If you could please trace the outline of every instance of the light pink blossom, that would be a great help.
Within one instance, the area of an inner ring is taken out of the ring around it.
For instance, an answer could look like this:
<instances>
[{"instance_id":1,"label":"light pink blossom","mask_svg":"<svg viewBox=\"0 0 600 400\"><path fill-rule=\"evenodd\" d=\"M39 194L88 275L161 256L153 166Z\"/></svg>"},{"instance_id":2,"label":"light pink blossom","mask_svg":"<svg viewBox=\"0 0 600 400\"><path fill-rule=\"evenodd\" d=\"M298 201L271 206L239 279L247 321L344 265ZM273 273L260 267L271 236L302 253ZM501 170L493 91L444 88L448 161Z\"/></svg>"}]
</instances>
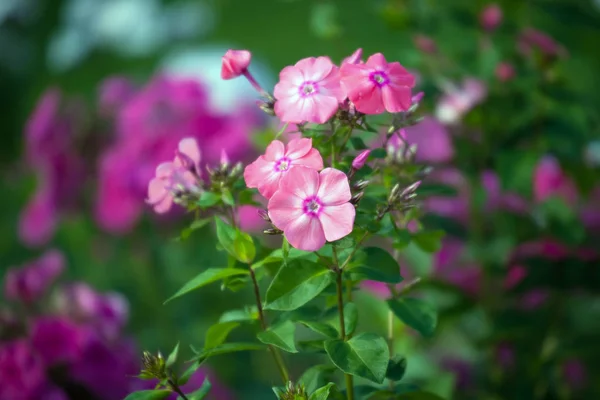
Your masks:
<instances>
[{"instance_id":1,"label":"light pink blossom","mask_svg":"<svg viewBox=\"0 0 600 400\"><path fill-rule=\"evenodd\" d=\"M312 148L312 139L305 138L291 140L286 147L282 142L275 140L267 147L265 154L261 156L251 164L246 167L244 173L244 177L247 187L252 188L257 188L262 195L267 198L271 197L279 187L280 179L296 166L302 166L318 170L323 169L323 160L318 150Z\"/></svg>"},{"instance_id":2,"label":"light pink blossom","mask_svg":"<svg viewBox=\"0 0 600 400\"><path fill-rule=\"evenodd\" d=\"M243 74L250 64L252 56L250 52L246 50L235 50L229 49L226 53L222 58L221 79L227 80L235 78Z\"/></svg>"},{"instance_id":3,"label":"light pink blossom","mask_svg":"<svg viewBox=\"0 0 600 400\"><path fill-rule=\"evenodd\" d=\"M473 78L466 78L459 87L448 82L443 89L445 93L438 103L435 112L436 118L441 122L447 124L454 124L460 121L464 115L484 100L487 95L487 87L484 82Z\"/></svg>"},{"instance_id":4,"label":"light pink blossom","mask_svg":"<svg viewBox=\"0 0 600 400\"><path fill-rule=\"evenodd\" d=\"M198 184L199 178L201 154L197 142L194 138L184 138L180 142L173 162L168 162L162 163L157 167L155 178L151 180L148 186L148 197L147 202L151 205L157 213L165 213L169 211L178 193L185 192L198 192L200 189Z\"/></svg>"},{"instance_id":5,"label":"light pink blossom","mask_svg":"<svg viewBox=\"0 0 600 400\"><path fill-rule=\"evenodd\" d=\"M319 123L325 123L338 111L339 103L344 100L345 96L340 86L338 67L334 65L328 57L311 57L300 60L293 66L287 66L280 73L280 81L275 85L274 94L276 101L274 110L276 114L283 122L296 123L308 122Z\"/></svg>"},{"instance_id":6,"label":"light pink blossom","mask_svg":"<svg viewBox=\"0 0 600 400\"><path fill-rule=\"evenodd\" d=\"M365 64L343 64L340 69L341 83L349 98L353 103L358 111L367 114L379 114L385 111L395 113L408 110L411 106L411 89L415 84L415 78L398 62L388 63L380 52L370 56Z\"/></svg>"},{"instance_id":7,"label":"light pink blossom","mask_svg":"<svg viewBox=\"0 0 600 400\"><path fill-rule=\"evenodd\" d=\"M331 168L327 168L320 172L310 168L298 167L290 170L281 180L279 188L271 198L268 204L269 215L275 226L283 231L285 236L293 247L307 251L315 251L319 249L328 241L336 241L352 232L355 215L355 207L350 203L351 193L347 176L341 171Z\"/></svg>"}]
</instances>

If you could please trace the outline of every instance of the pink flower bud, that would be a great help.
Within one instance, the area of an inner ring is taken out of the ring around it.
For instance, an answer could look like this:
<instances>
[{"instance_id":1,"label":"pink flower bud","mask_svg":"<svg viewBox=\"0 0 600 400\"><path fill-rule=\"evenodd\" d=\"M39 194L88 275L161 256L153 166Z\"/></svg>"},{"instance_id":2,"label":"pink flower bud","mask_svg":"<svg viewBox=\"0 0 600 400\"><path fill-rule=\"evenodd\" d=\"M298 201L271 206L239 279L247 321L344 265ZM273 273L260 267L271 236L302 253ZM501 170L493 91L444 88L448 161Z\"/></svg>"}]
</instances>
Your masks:
<instances>
[{"instance_id":1,"label":"pink flower bud","mask_svg":"<svg viewBox=\"0 0 600 400\"><path fill-rule=\"evenodd\" d=\"M250 52L246 50L231 50L230 48L222 58L221 79L227 80L235 78L243 74L248 67L251 61L252 56Z\"/></svg>"},{"instance_id":2,"label":"pink flower bud","mask_svg":"<svg viewBox=\"0 0 600 400\"><path fill-rule=\"evenodd\" d=\"M495 74L498 80L502 82L506 82L511 80L515 77L515 72L514 67L510 64L506 62L502 62L497 65L495 72Z\"/></svg>"},{"instance_id":3,"label":"pink flower bud","mask_svg":"<svg viewBox=\"0 0 600 400\"><path fill-rule=\"evenodd\" d=\"M502 9L496 4L490 4L483 10L480 16L480 21L481 25L485 30L489 31L493 31L499 26L502 21L503 16Z\"/></svg>"},{"instance_id":4,"label":"pink flower bud","mask_svg":"<svg viewBox=\"0 0 600 400\"><path fill-rule=\"evenodd\" d=\"M411 100L413 105L414 104L420 103L424 96L424 92L418 92L417 94L413 96Z\"/></svg>"},{"instance_id":5,"label":"pink flower bud","mask_svg":"<svg viewBox=\"0 0 600 400\"><path fill-rule=\"evenodd\" d=\"M416 48L422 52L428 54L433 54L437 53L437 46L434 40L429 37L424 35L418 34L413 37L413 42Z\"/></svg>"},{"instance_id":6,"label":"pink flower bud","mask_svg":"<svg viewBox=\"0 0 600 400\"><path fill-rule=\"evenodd\" d=\"M348 63L349 64L358 64L362 62L362 56L363 52L362 48L360 48L350 55L350 56L345 58L342 62L342 64Z\"/></svg>"},{"instance_id":7,"label":"pink flower bud","mask_svg":"<svg viewBox=\"0 0 600 400\"><path fill-rule=\"evenodd\" d=\"M371 152L371 150L363 150L352 162L352 168L356 170L358 170L362 168L363 167Z\"/></svg>"},{"instance_id":8,"label":"pink flower bud","mask_svg":"<svg viewBox=\"0 0 600 400\"><path fill-rule=\"evenodd\" d=\"M228 166L230 162L230 160L227 153L225 149L222 149L221 151L220 162L221 166Z\"/></svg>"}]
</instances>

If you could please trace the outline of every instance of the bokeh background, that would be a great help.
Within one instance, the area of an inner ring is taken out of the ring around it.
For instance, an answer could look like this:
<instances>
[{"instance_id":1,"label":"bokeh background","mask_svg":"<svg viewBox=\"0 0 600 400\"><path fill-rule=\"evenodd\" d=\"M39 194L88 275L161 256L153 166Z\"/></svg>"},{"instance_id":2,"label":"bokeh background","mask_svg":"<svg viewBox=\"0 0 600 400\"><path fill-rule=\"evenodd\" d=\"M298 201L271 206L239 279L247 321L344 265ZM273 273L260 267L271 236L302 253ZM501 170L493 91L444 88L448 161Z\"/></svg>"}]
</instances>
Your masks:
<instances>
[{"instance_id":1,"label":"bokeh background","mask_svg":"<svg viewBox=\"0 0 600 400\"><path fill-rule=\"evenodd\" d=\"M1 166L0 261L4 290L0 311L0 399L18 400L27 387L41 382L50 389L40 398L119 399L136 385L122 376L136 373L136 361L142 349L168 351L181 341L183 356L191 355L188 345L201 345L206 328L230 308L239 308L251 293L223 291L217 286L164 306L162 302L204 267L224 265L226 258L215 250L214 236L208 226L179 236L190 220L181 214L156 219L144 204L144 186L156 165L170 158L173 144L188 133L202 139L207 162L217 162L222 145L234 160L251 160L265 144L258 132L276 130L278 124L259 114L251 86L243 80L221 81L220 57L229 47L253 51L252 71L264 87L271 90L280 69L304 57L328 55L337 63L361 46L366 54L381 52L414 72L425 96L420 110L426 121L408 131L408 140L418 144L418 160L436 167L431 178L454 189L427 202L425 225L447 231L442 246L412 243L399 250L404 274L426 278L422 289L440 311L439 331L433 339L422 340L398 323L396 348L408 357L407 383L418 383L447 399L592 399L599 395L600 320L598 230L600 223L600 79L600 2L593 0L545 0L488 2L471 0L210 0L1 0L0 5L0 160ZM220 384L212 398L268 399L277 374L266 355L241 353L212 360L203 372ZM379 287L368 285L358 297L362 324L385 334L387 315ZM73 320L103 332L92 350L73 345L81 335ZM242 219L248 231L262 230L254 209L247 209ZM298 377L315 358L301 356L294 362L293 375ZM77 364L78 377L63 370L47 372L46 365ZM43 289L63 265L64 270L51 290ZM42 349L66 346L62 356ZM240 330L234 337L250 337L251 331ZM10 371L26 371L24 378Z\"/></svg>"}]
</instances>

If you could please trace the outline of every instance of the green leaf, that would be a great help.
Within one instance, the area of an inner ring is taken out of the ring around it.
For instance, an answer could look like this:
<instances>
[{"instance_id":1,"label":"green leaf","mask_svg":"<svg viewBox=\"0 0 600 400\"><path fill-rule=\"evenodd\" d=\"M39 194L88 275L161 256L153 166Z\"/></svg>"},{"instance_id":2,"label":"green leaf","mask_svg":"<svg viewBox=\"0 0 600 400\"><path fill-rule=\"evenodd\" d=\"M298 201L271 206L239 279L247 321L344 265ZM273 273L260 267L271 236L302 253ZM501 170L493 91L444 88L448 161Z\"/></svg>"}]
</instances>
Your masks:
<instances>
[{"instance_id":1,"label":"green leaf","mask_svg":"<svg viewBox=\"0 0 600 400\"><path fill-rule=\"evenodd\" d=\"M357 307L354 303L350 302L345 304L344 309L344 317L345 331L348 336L353 334L356 328L358 317L358 311Z\"/></svg>"},{"instance_id":2,"label":"green leaf","mask_svg":"<svg viewBox=\"0 0 600 400\"><path fill-rule=\"evenodd\" d=\"M395 284L400 283L403 279L400 273L400 267L397 261L384 249L376 247L369 247L364 249L363 253L358 258L358 262L347 269L353 274L353 280L358 280L365 279Z\"/></svg>"},{"instance_id":3,"label":"green leaf","mask_svg":"<svg viewBox=\"0 0 600 400\"><path fill-rule=\"evenodd\" d=\"M226 188L223 188L221 191L221 196L224 203L230 206L234 206L236 204L235 203L234 199L230 190Z\"/></svg>"},{"instance_id":4,"label":"green leaf","mask_svg":"<svg viewBox=\"0 0 600 400\"><path fill-rule=\"evenodd\" d=\"M208 349L216 347L224 343L227 337L231 331L240 325L238 322L231 321L227 322L218 323L210 327L207 331L205 337L205 341L204 348Z\"/></svg>"},{"instance_id":5,"label":"green leaf","mask_svg":"<svg viewBox=\"0 0 600 400\"><path fill-rule=\"evenodd\" d=\"M394 299L387 300L388 305L395 315L403 321L407 325L418 331L422 335L426 337L432 336L437 325L437 312L430 304L420 299L405 297Z\"/></svg>"},{"instance_id":6,"label":"green leaf","mask_svg":"<svg viewBox=\"0 0 600 400\"><path fill-rule=\"evenodd\" d=\"M323 335L329 338L337 338L339 335L338 331L332 326L326 323L319 322L313 321L298 321L313 331Z\"/></svg>"},{"instance_id":7,"label":"green leaf","mask_svg":"<svg viewBox=\"0 0 600 400\"><path fill-rule=\"evenodd\" d=\"M179 378L177 381L178 385L182 386L186 384L194 373L200 368L200 363L196 361L194 361L184 372Z\"/></svg>"},{"instance_id":8,"label":"green leaf","mask_svg":"<svg viewBox=\"0 0 600 400\"><path fill-rule=\"evenodd\" d=\"M258 333L257 336L258 340L263 343L272 345L281 349L287 352L294 353L298 352L295 346L295 341L294 336L296 327L294 323L290 321L285 321L281 323L270 327L265 331Z\"/></svg>"},{"instance_id":9,"label":"green leaf","mask_svg":"<svg viewBox=\"0 0 600 400\"><path fill-rule=\"evenodd\" d=\"M201 207L205 208L214 206L215 205L221 200L220 196L214 193L210 192L202 192L199 199L196 204Z\"/></svg>"},{"instance_id":10,"label":"green leaf","mask_svg":"<svg viewBox=\"0 0 600 400\"><path fill-rule=\"evenodd\" d=\"M258 319L257 310L256 306L248 307L241 309L233 310L229 310L224 312L219 319L218 323L231 322L250 322L254 321Z\"/></svg>"},{"instance_id":11,"label":"green leaf","mask_svg":"<svg viewBox=\"0 0 600 400\"><path fill-rule=\"evenodd\" d=\"M368 379L377 383L381 383L384 381L389 358L389 350L385 339L373 333L362 333L345 342L339 339L331 340L325 342L325 349L330 359L339 369L348 374Z\"/></svg>"},{"instance_id":12,"label":"green leaf","mask_svg":"<svg viewBox=\"0 0 600 400\"><path fill-rule=\"evenodd\" d=\"M382 148L376 148L370 153L370 157L374 158L381 159L385 158L387 156L387 152L386 149Z\"/></svg>"},{"instance_id":13,"label":"green leaf","mask_svg":"<svg viewBox=\"0 0 600 400\"><path fill-rule=\"evenodd\" d=\"M181 233L179 239L181 240L185 240L189 238L192 233L196 230L200 229L208 224L213 219L209 218L202 218L204 219L199 219L192 222L189 227L185 228Z\"/></svg>"},{"instance_id":14,"label":"green leaf","mask_svg":"<svg viewBox=\"0 0 600 400\"><path fill-rule=\"evenodd\" d=\"M328 286L334 281L335 277L332 271L321 265L311 261L300 259L295 259L282 266L269 287L266 294L266 309L287 311L296 309L307 303L318 295Z\"/></svg>"},{"instance_id":15,"label":"green leaf","mask_svg":"<svg viewBox=\"0 0 600 400\"><path fill-rule=\"evenodd\" d=\"M253 264L252 263L252 268L256 270L264 265L283 261L283 251L284 250L280 249L275 250L263 259ZM299 258L307 258L313 260L317 260L317 256L313 253L300 250L291 247L287 256L288 260Z\"/></svg>"},{"instance_id":16,"label":"green leaf","mask_svg":"<svg viewBox=\"0 0 600 400\"><path fill-rule=\"evenodd\" d=\"M176 298L214 282L221 280L227 277L239 275L245 275L250 274L248 270L237 268L209 268L198 275L187 283L175 294L164 302L164 305Z\"/></svg>"},{"instance_id":17,"label":"green leaf","mask_svg":"<svg viewBox=\"0 0 600 400\"><path fill-rule=\"evenodd\" d=\"M166 366L169 367L170 367L176 362L179 350L179 342L178 342L175 347L168 356L166 362Z\"/></svg>"},{"instance_id":18,"label":"green leaf","mask_svg":"<svg viewBox=\"0 0 600 400\"><path fill-rule=\"evenodd\" d=\"M301 352L312 353L324 353L325 351L324 346L324 342L323 338L318 340L317 340L298 341L297 346Z\"/></svg>"},{"instance_id":19,"label":"green leaf","mask_svg":"<svg viewBox=\"0 0 600 400\"><path fill-rule=\"evenodd\" d=\"M215 217L217 236L220 244L227 252L239 261L243 263L251 263L256 255L256 250L254 244L250 235L230 226L217 217Z\"/></svg>"},{"instance_id":20,"label":"green leaf","mask_svg":"<svg viewBox=\"0 0 600 400\"><path fill-rule=\"evenodd\" d=\"M243 351L265 350L265 348L262 344L254 343L224 343L216 347L198 352L197 357L198 362L202 362L206 361L209 357Z\"/></svg>"},{"instance_id":21,"label":"green leaf","mask_svg":"<svg viewBox=\"0 0 600 400\"><path fill-rule=\"evenodd\" d=\"M438 230L436 231L424 231L418 232L412 235L412 240L424 251L430 253L434 253L440 250L441 246L442 239L445 235L444 231Z\"/></svg>"},{"instance_id":22,"label":"green leaf","mask_svg":"<svg viewBox=\"0 0 600 400\"><path fill-rule=\"evenodd\" d=\"M327 400L329 396L331 390L335 385L335 383L330 382L325 386L318 389L313 393L310 395L309 400Z\"/></svg>"},{"instance_id":23,"label":"green leaf","mask_svg":"<svg viewBox=\"0 0 600 400\"><path fill-rule=\"evenodd\" d=\"M144 390L142 391L138 391L130 394L123 400L161 400L165 399L173 393L169 390Z\"/></svg>"},{"instance_id":24,"label":"green leaf","mask_svg":"<svg viewBox=\"0 0 600 400\"><path fill-rule=\"evenodd\" d=\"M453 197L457 196L457 189L451 186L440 184L421 184L416 190L416 192L419 197L424 196L434 196Z\"/></svg>"},{"instance_id":25,"label":"green leaf","mask_svg":"<svg viewBox=\"0 0 600 400\"><path fill-rule=\"evenodd\" d=\"M355 240L353 239L349 236L346 236L336 241L332 242L331 241L331 245L339 249L345 249L353 247L355 244Z\"/></svg>"},{"instance_id":26,"label":"green leaf","mask_svg":"<svg viewBox=\"0 0 600 400\"><path fill-rule=\"evenodd\" d=\"M303 385L308 393L312 393L325 384L329 376L333 374L334 368L327 365L316 365L306 370L299 379L298 382Z\"/></svg>"},{"instance_id":27,"label":"green leaf","mask_svg":"<svg viewBox=\"0 0 600 400\"><path fill-rule=\"evenodd\" d=\"M403 400L444 400L443 398L435 394L429 392L421 391L417 391L419 392L404 393L400 398Z\"/></svg>"},{"instance_id":28,"label":"green leaf","mask_svg":"<svg viewBox=\"0 0 600 400\"><path fill-rule=\"evenodd\" d=\"M200 388L192 393L186 394L186 397L190 400L202 400L208 395L210 391L212 386L208 378L206 378ZM182 400L182 398L178 396L177 400Z\"/></svg>"},{"instance_id":29,"label":"green leaf","mask_svg":"<svg viewBox=\"0 0 600 400\"><path fill-rule=\"evenodd\" d=\"M387 369L386 374L386 378L387 378L393 381L398 381L402 379L406 371L407 364L405 356L396 355L389 360Z\"/></svg>"},{"instance_id":30,"label":"green leaf","mask_svg":"<svg viewBox=\"0 0 600 400\"><path fill-rule=\"evenodd\" d=\"M350 142L352 146L355 150L364 150L368 148L368 147L361 138L357 137L351 137L350 140Z\"/></svg>"}]
</instances>

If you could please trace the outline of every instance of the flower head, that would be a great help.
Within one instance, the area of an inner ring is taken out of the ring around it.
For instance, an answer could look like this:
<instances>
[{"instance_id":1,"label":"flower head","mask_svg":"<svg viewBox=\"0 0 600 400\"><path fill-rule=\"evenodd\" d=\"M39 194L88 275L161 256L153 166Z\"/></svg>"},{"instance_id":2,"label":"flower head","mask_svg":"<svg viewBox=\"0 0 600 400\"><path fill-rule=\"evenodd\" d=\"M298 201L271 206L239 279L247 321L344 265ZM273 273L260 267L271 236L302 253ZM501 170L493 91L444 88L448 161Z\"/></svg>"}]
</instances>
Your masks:
<instances>
[{"instance_id":1,"label":"flower head","mask_svg":"<svg viewBox=\"0 0 600 400\"><path fill-rule=\"evenodd\" d=\"M270 199L268 205L269 215L274 225L283 231L285 236L293 247L307 251L315 251L319 249L328 241L336 241L352 232L355 215L355 207L350 203L351 193L347 176L341 171L331 168L327 168L320 172L310 168L300 167L291 170L283 178L280 183L280 187Z\"/></svg>"},{"instance_id":2,"label":"flower head","mask_svg":"<svg viewBox=\"0 0 600 400\"><path fill-rule=\"evenodd\" d=\"M551 197L556 196L561 198L568 204L575 204L578 195L576 188L572 180L565 174L557 160L553 157L546 155L538 164L534 172L533 181L533 187L534 197L537 202L542 202Z\"/></svg>"},{"instance_id":3,"label":"flower head","mask_svg":"<svg viewBox=\"0 0 600 400\"><path fill-rule=\"evenodd\" d=\"M177 200L179 196L190 193L196 193L200 191L199 182L200 163L201 155L197 142L194 138L186 138L181 140L173 162L168 162L160 164L157 168L155 178L151 180L148 186L148 203L152 205L154 209L157 213L164 213L170 210L173 203Z\"/></svg>"},{"instance_id":4,"label":"flower head","mask_svg":"<svg viewBox=\"0 0 600 400\"><path fill-rule=\"evenodd\" d=\"M493 31L499 26L502 21L503 15L502 10L498 4L490 4L483 10L480 16L480 21L481 25L485 30L489 31Z\"/></svg>"},{"instance_id":5,"label":"flower head","mask_svg":"<svg viewBox=\"0 0 600 400\"><path fill-rule=\"evenodd\" d=\"M46 364L51 365L58 363L75 361L80 355L83 350L85 340L84 331L78 326L66 318L54 317L39 317L33 324L31 335L31 340L34 347Z\"/></svg>"},{"instance_id":6,"label":"flower head","mask_svg":"<svg viewBox=\"0 0 600 400\"><path fill-rule=\"evenodd\" d=\"M245 50L231 50L230 48L222 58L221 78L225 80L233 79L242 75L247 69L251 62L252 55L249 51Z\"/></svg>"},{"instance_id":7,"label":"flower head","mask_svg":"<svg viewBox=\"0 0 600 400\"><path fill-rule=\"evenodd\" d=\"M369 57L365 64L343 64L340 70L341 83L349 98L354 104L357 110L366 114L379 114L385 110L391 113L395 113L408 110L411 106L411 89L415 84L415 78L403 67L397 62L388 63L380 52Z\"/></svg>"},{"instance_id":8,"label":"flower head","mask_svg":"<svg viewBox=\"0 0 600 400\"><path fill-rule=\"evenodd\" d=\"M318 150L312 148L312 139L305 138L291 140L286 147L282 142L275 140L267 147L265 154L261 156L251 164L246 167L244 173L244 177L246 184L249 188L258 188L259 192L266 198L270 198L279 187L280 179L297 166L302 166L318 170L323 169L323 160Z\"/></svg>"},{"instance_id":9,"label":"flower head","mask_svg":"<svg viewBox=\"0 0 600 400\"><path fill-rule=\"evenodd\" d=\"M45 375L45 368L41 359L35 353L31 345L26 340L17 340L7 343L3 343L0 347L0 383L0 399L31 399L38 398L39 391L47 382Z\"/></svg>"},{"instance_id":10,"label":"flower head","mask_svg":"<svg viewBox=\"0 0 600 400\"><path fill-rule=\"evenodd\" d=\"M5 281L5 295L7 299L14 300L19 300L27 303L31 303L40 299L47 290L62 272L64 268L64 258L62 254L55 250L50 250L43 254L40 258L21 268L11 269L6 272Z\"/></svg>"},{"instance_id":11,"label":"flower head","mask_svg":"<svg viewBox=\"0 0 600 400\"><path fill-rule=\"evenodd\" d=\"M435 54L438 50L436 42L431 38L425 35L418 34L413 37L413 42L416 48L422 52L426 54Z\"/></svg>"},{"instance_id":12,"label":"flower head","mask_svg":"<svg viewBox=\"0 0 600 400\"><path fill-rule=\"evenodd\" d=\"M287 66L280 73L280 81L275 85L274 94L276 100L274 112L283 122L296 123L308 122L319 123L324 123L334 115L339 107L339 103L343 101L345 96L340 86L338 67L334 65L328 57L311 57L299 61L293 66Z\"/></svg>"}]
</instances>

